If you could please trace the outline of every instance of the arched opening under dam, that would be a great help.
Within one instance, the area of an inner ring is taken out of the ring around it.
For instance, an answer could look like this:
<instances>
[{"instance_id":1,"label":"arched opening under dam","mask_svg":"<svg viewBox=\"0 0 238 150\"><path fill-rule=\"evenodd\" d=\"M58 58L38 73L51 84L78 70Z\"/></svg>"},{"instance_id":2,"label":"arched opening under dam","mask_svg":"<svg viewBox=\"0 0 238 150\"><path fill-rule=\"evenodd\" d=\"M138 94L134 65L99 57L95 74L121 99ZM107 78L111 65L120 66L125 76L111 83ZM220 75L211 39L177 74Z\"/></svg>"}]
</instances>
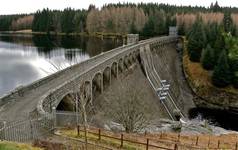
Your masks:
<instances>
[{"instance_id":1,"label":"arched opening under dam","mask_svg":"<svg viewBox=\"0 0 238 150\"><path fill-rule=\"evenodd\" d=\"M110 86L111 80L111 68L110 67L106 67L103 72L103 86L104 90L108 88Z\"/></svg>"},{"instance_id":2,"label":"arched opening under dam","mask_svg":"<svg viewBox=\"0 0 238 150\"><path fill-rule=\"evenodd\" d=\"M63 111L75 111L75 94L71 93L70 93L66 95L65 95L56 108L56 110Z\"/></svg>"},{"instance_id":3,"label":"arched opening under dam","mask_svg":"<svg viewBox=\"0 0 238 150\"><path fill-rule=\"evenodd\" d=\"M97 96L103 92L103 76L101 72L97 73L93 78L92 83L92 96L93 98L91 99L95 99L96 95Z\"/></svg>"},{"instance_id":4,"label":"arched opening under dam","mask_svg":"<svg viewBox=\"0 0 238 150\"><path fill-rule=\"evenodd\" d=\"M117 78L118 76L118 64L115 62L114 62L111 67L111 80Z\"/></svg>"}]
</instances>

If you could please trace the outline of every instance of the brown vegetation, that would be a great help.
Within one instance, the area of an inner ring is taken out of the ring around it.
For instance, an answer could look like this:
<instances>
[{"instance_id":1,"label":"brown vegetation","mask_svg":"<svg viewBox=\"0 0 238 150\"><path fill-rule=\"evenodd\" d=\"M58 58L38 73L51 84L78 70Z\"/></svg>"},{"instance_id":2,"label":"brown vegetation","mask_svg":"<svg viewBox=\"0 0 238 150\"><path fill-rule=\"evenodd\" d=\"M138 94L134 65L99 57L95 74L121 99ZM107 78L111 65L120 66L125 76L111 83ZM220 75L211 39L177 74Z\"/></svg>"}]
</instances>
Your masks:
<instances>
[{"instance_id":1,"label":"brown vegetation","mask_svg":"<svg viewBox=\"0 0 238 150\"><path fill-rule=\"evenodd\" d=\"M238 27L238 13L235 13L231 14L232 19L234 24Z\"/></svg>"},{"instance_id":2,"label":"brown vegetation","mask_svg":"<svg viewBox=\"0 0 238 150\"><path fill-rule=\"evenodd\" d=\"M109 8L105 8L101 10L96 9L92 9L89 13L87 19L87 30L90 32L109 32L124 33L128 33L130 29L130 27L134 20L134 26L135 24L137 30L141 30L144 26L147 20L147 17L142 9L134 7L125 7L119 8L111 7Z\"/></svg>"},{"instance_id":3,"label":"brown vegetation","mask_svg":"<svg viewBox=\"0 0 238 150\"><path fill-rule=\"evenodd\" d=\"M222 23L224 16L224 14L222 13L201 13L197 14L193 13L188 13L190 14L176 14L177 25L179 26L183 25L185 26L185 30L189 30L192 26L197 18L197 16L201 17L204 23L215 22L219 24Z\"/></svg>"},{"instance_id":4,"label":"brown vegetation","mask_svg":"<svg viewBox=\"0 0 238 150\"><path fill-rule=\"evenodd\" d=\"M195 21L196 19L196 15L194 14L176 14L176 17L177 25L180 26L184 25L186 31L190 29Z\"/></svg>"},{"instance_id":5,"label":"brown vegetation","mask_svg":"<svg viewBox=\"0 0 238 150\"><path fill-rule=\"evenodd\" d=\"M214 22L220 24L223 22L224 14L222 13L201 13L198 15L200 15L204 23L210 23Z\"/></svg>"},{"instance_id":6,"label":"brown vegetation","mask_svg":"<svg viewBox=\"0 0 238 150\"><path fill-rule=\"evenodd\" d=\"M28 15L30 16L25 16L13 21L11 27L12 30L17 31L15 30L20 30L31 29L32 22L34 17L33 15Z\"/></svg>"}]
</instances>

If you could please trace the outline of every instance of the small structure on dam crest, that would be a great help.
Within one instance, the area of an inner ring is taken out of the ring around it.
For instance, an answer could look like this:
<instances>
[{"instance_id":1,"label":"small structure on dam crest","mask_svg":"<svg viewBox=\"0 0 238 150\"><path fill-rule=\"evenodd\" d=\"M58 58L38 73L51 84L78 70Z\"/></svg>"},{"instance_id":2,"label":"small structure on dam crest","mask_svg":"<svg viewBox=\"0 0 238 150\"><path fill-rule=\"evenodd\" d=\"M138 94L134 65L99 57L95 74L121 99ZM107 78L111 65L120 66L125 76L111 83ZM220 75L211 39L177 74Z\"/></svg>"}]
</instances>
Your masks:
<instances>
[{"instance_id":1,"label":"small structure on dam crest","mask_svg":"<svg viewBox=\"0 0 238 150\"><path fill-rule=\"evenodd\" d=\"M139 34L128 34L127 37L127 44L135 44L139 42Z\"/></svg>"},{"instance_id":2,"label":"small structure on dam crest","mask_svg":"<svg viewBox=\"0 0 238 150\"><path fill-rule=\"evenodd\" d=\"M178 28L176 26L172 26L170 27L169 28L169 36L177 36L178 34Z\"/></svg>"}]
</instances>

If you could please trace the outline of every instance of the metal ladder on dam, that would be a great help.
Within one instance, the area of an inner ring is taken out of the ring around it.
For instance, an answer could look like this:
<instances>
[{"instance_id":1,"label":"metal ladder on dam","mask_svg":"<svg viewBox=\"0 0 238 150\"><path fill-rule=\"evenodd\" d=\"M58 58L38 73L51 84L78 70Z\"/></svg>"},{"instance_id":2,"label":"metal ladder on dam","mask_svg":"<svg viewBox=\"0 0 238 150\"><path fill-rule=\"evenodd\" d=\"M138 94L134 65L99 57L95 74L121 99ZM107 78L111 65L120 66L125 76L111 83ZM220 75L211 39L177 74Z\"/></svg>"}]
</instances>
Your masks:
<instances>
[{"instance_id":1,"label":"metal ladder on dam","mask_svg":"<svg viewBox=\"0 0 238 150\"><path fill-rule=\"evenodd\" d=\"M166 111L172 120L176 120L175 113L174 115L174 110L178 110L181 117L181 119L185 118L184 114L182 113L175 102L175 98L173 98L173 97L170 90L169 89L169 85L165 83L167 83L167 81L161 79L155 68L151 51L149 45L144 46L146 47L141 47L140 50L140 55L143 67L147 78L151 86L156 93L160 101L164 107ZM166 92L163 92L164 91Z\"/></svg>"}]
</instances>

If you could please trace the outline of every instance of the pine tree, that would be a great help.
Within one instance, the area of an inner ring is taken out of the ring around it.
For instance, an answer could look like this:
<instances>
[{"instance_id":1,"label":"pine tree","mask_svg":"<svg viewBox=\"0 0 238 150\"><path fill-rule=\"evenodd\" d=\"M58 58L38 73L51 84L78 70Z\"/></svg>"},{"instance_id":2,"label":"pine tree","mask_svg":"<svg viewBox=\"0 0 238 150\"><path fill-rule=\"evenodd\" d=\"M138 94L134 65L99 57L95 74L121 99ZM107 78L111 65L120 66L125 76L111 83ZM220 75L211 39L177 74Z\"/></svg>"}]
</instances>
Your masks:
<instances>
[{"instance_id":1,"label":"pine tree","mask_svg":"<svg viewBox=\"0 0 238 150\"><path fill-rule=\"evenodd\" d=\"M211 47L214 47L217 36L219 31L218 30L218 24L216 23L208 23L210 24L206 25L206 29L205 27L206 31L207 39L207 43L209 43Z\"/></svg>"},{"instance_id":2,"label":"pine tree","mask_svg":"<svg viewBox=\"0 0 238 150\"><path fill-rule=\"evenodd\" d=\"M214 50L216 62L217 62L219 57L221 53L225 47L225 41L224 36L223 36L221 31L219 31L216 37L216 40L214 44Z\"/></svg>"},{"instance_id":3,"label":"pine tree","mask_svg":"<svg viewBox=\"0 0 238 150\"><path fill-rule=\"evenodd\" d=\"M226 12L224 13L223 24L225 32L228 32L226 33L232 32L233 22L232 23L231 13L230 12Z\"/></svg>"},{"instance_id":4,"label":"pine tree","mask_svg":"<svg viewBox=\"0 0 238 150\"><path fill-rule=\"evenodd\" d=\"M223 50L219 58L218 63L215 67L212 77L212 82L215 86L220 87L224 87L228 86L231 82L231 75L230 68L228 62L227 53L226 55L226 50Z\"/></svg>"},{"instance_id":5,"label":"pine tree","mask_svg":"<svg viewBox=\"0 0 238 150\"><path fill-rule=\"evenodd\" d=\"M156 10L152 15L151 19L152 18L153 18L154 26L154 34L157 35L161 35L165 34L167 29L166 28L166 21L165 12L162 10Z\"/></svg>"},{"instance_id":6,"label":"pine tree","mask_svg":"<svg viewBox=\"0 0 238 150\"><path fill-rule=\"evenodd\" d=\"M138 33L138 31L135 25L134 20L130 26L130 33L134 34Z\"/></svg>"},{"instance_id":7,"label":"pine tree","mask_svg":"<svg viewBox=\"0 0 238 150\"><path fill-rule=\"evenodd\" d=\"M73 33L71 32L75 31L74 17L75 17L75 11L70 8L66 8L63 12L62 16L61 17L61 24L62 32L67 33L67 34L69 33Z\"/></svg>"},{"instance_id":8,"label":"pine tree","mask_svg":"<svg viewBox=\"0 0 238 150\"><path fill-rule=\"evenodd\" d=\"M202 49L205 48L206 44L206 34L205 34L203 25L201 20L199 19L198 19L193 26L188 38L188 51L190 58L191 61L198 62L200 61Z\"/></svg>"},{"instance_id":9,"label":"pine tree","mask_svg":"<svg viewBox=\"0 0 238 150\"><path fill-rule=\"evenodd\" d=\"M213 12L219 12L221 8L220 7L217 1L216 2L213 6L212 9Z\"/></svg>"},{"instance_id":10,"label":"pine tree","mask_svg":"<svg viewBox=\"0 0 238 150\"><path fill-rule=\"evenodd\" d=\"M178 30L178 34L181 35L185 35L185 26L184 21L180 26L179 24Z\"/></svg>"},{"instance_id":11,"label":"pine tree","mask_svg":"<svg viewBox=\"0 0 238 150\"><path fill-rule=\"evenodd\" d=\"M231 34L234 36L238 36L237 33L237 26L236 25L232 25L231 30Z\"/></svg>"},{"instance_id":12,"label":"pine tree","mask_svg":"<svg viewBox=\"0 0 238 150\"><path fill-rule=\"evenodd\" d=\"M209 44L208 44L206 48L204 50L203 48L201 60L203 68L207 70L211 70L213 69L215 64L214 51Z\"/></svg>"},{"instance_id":13,"label":"pine tree","mask_svg":"<svg viewBox=\"0 0 238 150\"><path fill-rule=\"evenodd\" d=\"M236 40L233 36L230 40L232 41L227 43L230 43L230 46L226 46L230 49L228 49L229 51L229 59L230 69L232 73L233 83L234 87L238 88L238 42L237 44L238 40L237 38Z\"/></svg>"},{"instance_id":14,"label":"pine tree","mask_svg":"<svg viewBox=\"0 0 238 150\"><path fill-rule=\"evenodd\" d=\"M154 30L154 21L153 17L149 17L149 19L147 23L145 25L142 32L142 35L146 37L153 36L155 35Z\"/></svg>"},{"instance_id":15,"label":"pine tree","mask_svg":"<svg viewBox=\"0 0 238 150\"><path fill-rule=\"evenodd\" d=\"M238 71L236 72L235 73L233 79L233 86L236 88L238 88Z\"/></svg>"}]
</instances>

